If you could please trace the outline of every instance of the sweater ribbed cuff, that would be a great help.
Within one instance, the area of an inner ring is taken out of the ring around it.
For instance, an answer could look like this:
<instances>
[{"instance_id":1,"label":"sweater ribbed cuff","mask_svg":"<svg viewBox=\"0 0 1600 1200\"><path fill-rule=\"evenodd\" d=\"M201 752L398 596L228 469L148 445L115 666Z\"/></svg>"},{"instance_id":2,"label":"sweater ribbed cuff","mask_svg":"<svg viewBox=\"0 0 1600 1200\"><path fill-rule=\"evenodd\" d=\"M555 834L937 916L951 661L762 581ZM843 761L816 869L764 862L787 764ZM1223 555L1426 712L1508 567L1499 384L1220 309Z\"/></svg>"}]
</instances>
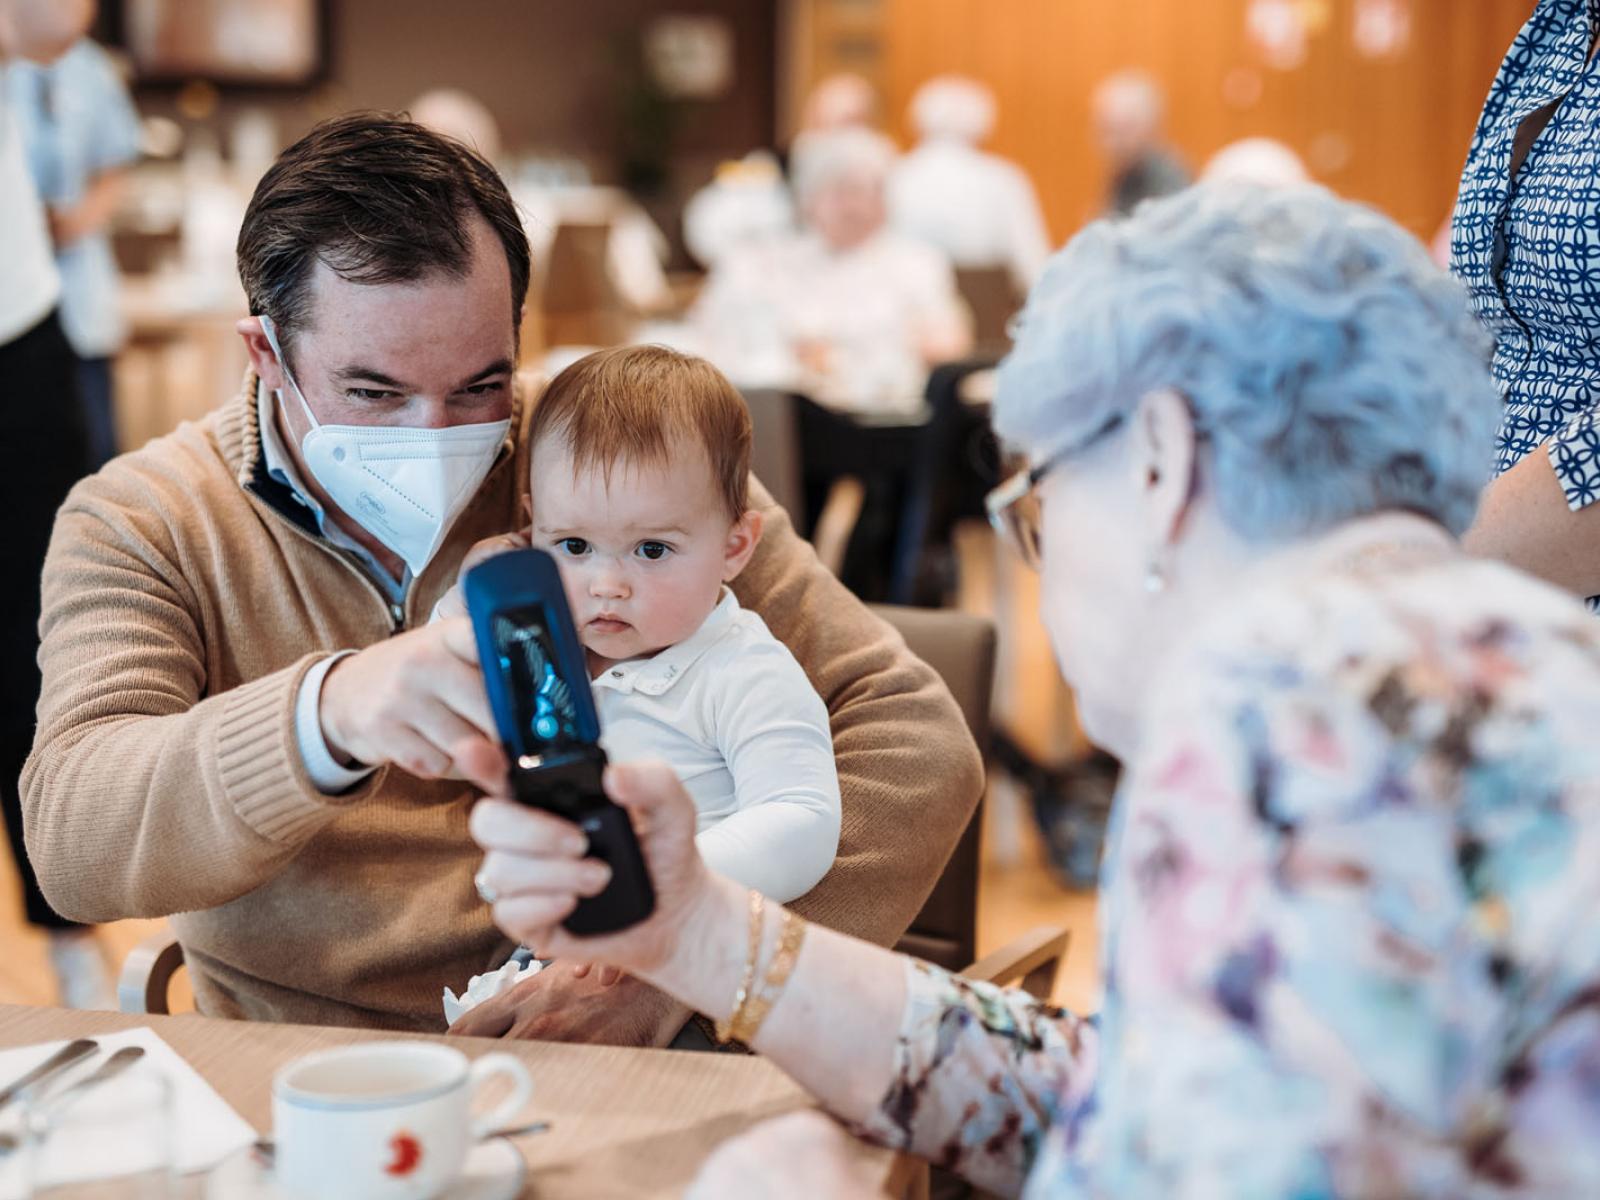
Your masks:
<instances>
[{"instance_id":1,"label":"sweater ribbed cuff","mask_svg":"<svg viewBox=\"0 0 1600 1200\"><path fill-rule=\"evenodd\" d=\"M256 832L273 841L292 844L306 839L352 801L366 794L368 787L333 796L322 794L312 782L296 750L294 726L295 704L303 677L319 658L313 655L295 665L229 691L217 732L217 759L224 792L238 816Z\"/></svg>"}]
</instances>

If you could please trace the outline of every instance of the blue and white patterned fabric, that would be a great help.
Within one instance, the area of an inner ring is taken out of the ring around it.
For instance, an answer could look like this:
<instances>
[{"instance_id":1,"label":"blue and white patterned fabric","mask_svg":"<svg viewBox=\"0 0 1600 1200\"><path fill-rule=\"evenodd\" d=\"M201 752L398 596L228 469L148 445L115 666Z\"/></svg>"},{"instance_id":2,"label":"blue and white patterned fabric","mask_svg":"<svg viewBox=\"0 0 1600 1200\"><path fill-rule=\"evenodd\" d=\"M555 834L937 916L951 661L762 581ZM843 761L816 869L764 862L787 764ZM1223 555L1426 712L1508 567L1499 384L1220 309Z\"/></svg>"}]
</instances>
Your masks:
<instances>
[{"instance_id":1,"label":"blue and white patterned fabric","mask_svg":"<svg viewBox=\"0 0 1600 1200\"><path fill-rule=\"evenodd\" d=\"M1498 442L1497 473L1506 471L1539 446L1546 447L1571 509L1578 510L1600 499L1600 170L1600 61L1590 63L1597 0L1542 0L1510 49L1487 102L1465 168L1452 234L1452 268L1471 290L1476 310L1497 338L1493 369L1507 403ZM1532 144L1514 182L1509 173L1517 131L1527 116L1565 96L1545 129Z\"/></svg>"}]
</instances>

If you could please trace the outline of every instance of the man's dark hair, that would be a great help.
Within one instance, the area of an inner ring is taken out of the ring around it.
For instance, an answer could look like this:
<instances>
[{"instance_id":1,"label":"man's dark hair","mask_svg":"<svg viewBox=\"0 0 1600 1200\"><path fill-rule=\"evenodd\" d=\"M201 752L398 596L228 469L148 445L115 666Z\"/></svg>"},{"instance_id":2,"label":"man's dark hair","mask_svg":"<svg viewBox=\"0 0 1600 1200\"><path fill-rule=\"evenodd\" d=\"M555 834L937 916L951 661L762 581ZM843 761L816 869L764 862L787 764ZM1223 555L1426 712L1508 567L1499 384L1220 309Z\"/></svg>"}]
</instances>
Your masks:
<instances>
[{"instance_id":1,"label":"man's dark hair","mask_svg":"<svg viewBox=\"0 0 1600 1200\"><path fill-rule=\"evenodd\" d=\"M248 206L237 243L238 268L251 313L271 316L285 345L305 319L305 294L312 270L319 259L344 279L366 284L413 281L436 270L465 275L470 261L470 225L475 212L486 220L504 247L510 272L513 326L517 326L530 275L530 250L515 205L496 169L471 149L394 113L356 112L321 123L283 153L261 179Z\"/></svg>"}]
</instances>

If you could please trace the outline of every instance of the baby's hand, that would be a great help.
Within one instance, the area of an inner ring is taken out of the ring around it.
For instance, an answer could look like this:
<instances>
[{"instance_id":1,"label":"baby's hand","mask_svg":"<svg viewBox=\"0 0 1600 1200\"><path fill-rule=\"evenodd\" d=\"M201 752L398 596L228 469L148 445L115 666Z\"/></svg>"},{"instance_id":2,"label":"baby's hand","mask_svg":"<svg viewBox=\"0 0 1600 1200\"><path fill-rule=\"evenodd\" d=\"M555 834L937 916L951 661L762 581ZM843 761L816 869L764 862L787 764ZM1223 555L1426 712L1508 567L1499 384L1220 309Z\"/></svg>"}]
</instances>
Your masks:
<instances>
[{"instance_id":1,"label":"baby's hand","mask_svg":"<svg viewBox=\"0 0 1600 1200\"><path fill-rule=\"evenodd\" d=\"M464 557L459 571L457 583L442 597L433 610L431 621L469 615L461 582L469 570L490 558L509 551L526 548L531 545L531 528L483 539L472 546Z\"/></svg>"},{"instance_id":2,"label":"baby's hand","mask_svg":"<svg viewBox=\"0 0 1600 1200\"><path fill-rule=\"evenodd\" d=\"M607 965L600 965L595 977L601 987L610 987L623 977L624 973L618 968ZM573 965L573 974L575 978L585 978L594 970L596 964L585 962Z\"/></svg>"}]
</instances>

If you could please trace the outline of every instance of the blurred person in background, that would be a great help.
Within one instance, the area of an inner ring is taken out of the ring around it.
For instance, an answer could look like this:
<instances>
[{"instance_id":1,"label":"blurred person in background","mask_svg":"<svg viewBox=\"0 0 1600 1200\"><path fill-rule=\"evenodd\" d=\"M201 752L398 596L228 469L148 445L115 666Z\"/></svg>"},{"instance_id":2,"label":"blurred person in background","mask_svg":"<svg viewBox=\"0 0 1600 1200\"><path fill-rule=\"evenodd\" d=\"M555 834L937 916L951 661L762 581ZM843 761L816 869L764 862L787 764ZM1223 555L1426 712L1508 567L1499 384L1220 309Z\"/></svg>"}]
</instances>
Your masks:
<instances>
[{"instance_id":1,"label":"blurred person in background","mask_svg":"<svg viewBox=\"0 0 1600 1200\"><path fill-rule=\"evenodd\" d=\"M861 129L847 129L798 138L792 164L795 196L803 228L794 234L747 246L719 261L691 315L700 346L738 385L798 391L829 407L877 417L918 413L929 366L965 355L971 343L968 316L959 298L950 262L936 249L887 228L886 185L896 157L893 145L880 135Z\"/></svg>"},{"instance_id":2,"label":"blurred person in background","mask_svg":"<svg viewBox=\"0 0 1600 1200\"><path fill-rule=\"evenodd\" d=\"M981 149L992 133L997 119L994 93L974 80L952 75L931 79L916 92L909 113L920 143L897 163L888 188L891 226L942 249L957 268L1007 267L1019 294L1025 294L1035 281L1050 253L1050 242L1035 190L1026 173L1017 164Z\"/></svg>"},{"instance_id":3,"label":"blurred person in background","mask_svg":"<svg viewBox=\"0 0 1600 1200\"><path fill-rule=\"evenodd\" d=\"M1093 122L1097 138L1113 171L1107 212L1122 216L1130 214L1142 201L1174 193L1190 183L1190 175L1180 157L1164 143L1165 99L1159 84L1142 71L1123 71L1101 82L1093 97Z\"/></svg>"},{"instance_id":4,"label":"blurred person in background","mask_svg":"<svg viewBox=\"0 0 1600 1200\"><path fill-rule=\"evenodd\" d=\"M1288 187L1311 182L1311 178L1302 160L1289 146L1274 139L1263 137L1251 137L1234 142L1217 151L1202 169L1200 180L1206 183L1234 183L1270 187Z\"/></svg>"},{"instance_id":5,"label":"blurred person in background","mask_svg":"<svg viewBox=\"0 0 1600 1200\"><path fill-rule=\"evenodd\" d=\"M799 134L833 132L849 128L874 129L878 127L880 106L876 90L866 78L856 73L842 72L824 78L811 89L803 106Z\"/></svg>"},{"instance_id":6,"label":"blurred person in background","mask_svg":"<svg viewBox=\"0 0 1600 1200\"><path fill-rule=\"evenodd\" d=\"M9 76L26 60L48 64L81 39L94 14L89 0L0 0L0 187L0 504L5 514L5 536L0 541L0 562L10 585L0 591L0 804L22 881L26 920L45 932L62 1002L72 1007L112 1007L112 993L105 963L89 931L64 920L43 897L25 847L18 780L32 741L40 677L37 661L41 572L56 511L74 483L88 471L88 450L78 386L77 358L62 329L59 306L63 297L46 216L30 174Z\"/></svg>"},{"instance_id":7,"label":"blurred person in background","mask_svg":"<svg viewBox=\"0 0 1600 1200\"><path fill-rule=\"evenodd\" d=\"M120 308L118 272L109 237L109 226L126 192L131 167L140 157L140 123L126 86L106 51L84 38L51 64L17 63L6 74L7 95L20 124L31 173L46 210L62 284L61 321L77 357L79 381L90 442L91 466L98 468L116 453L112 361L127 337Z\"/></svg>"},{"instance_id":8,"label":"blurred person in background","mask_svg":"<svg viewBox=\"0 0 1600 1200\"><path fill-rule=\"evenodd\" d=\"M1488 98L1463 173L1453 225L1451 267L1470 289L1478 315L1495 338L1493 369L1505 404L1496 442L1495 474L1466 545L1475 552L1503 560L1586 597L1591 611L1600 612L1600 362L1595 335L1600 323L1600 278L1593 267L1600 248L1600 204L1594 184L1597 169L1596 136L1600 128L1600 29L1588 0L1541 0L1511 47Z\"/></svg>"},{"instance_id":9,"label":"blurred person in background","mask_svg":"<svg viewBox=\"0 0 1600 1200\"><path fill-rule=\"evenodd\" d=\"M793 203L778 160L770 150L755 150L740 159L721 162L712 181L693 195L685 207L683 218L684 243L697 261L709 270L729 254L748 245L791 233L794 227Z\"/></svg>"},{"instance_id":10,"label":"blurred person in background","mask_svg":"<svg viewBox=\"0 0 1600 1200\"><path fill-rule=\"evenodd\" d=\"M411 119L423 126L467 145L491 163L501 163L502 145L499 125L491 111L476 97L461 89L445 87L432 89L421 94L407 106Z\"/></svg>"}]
</instances>

